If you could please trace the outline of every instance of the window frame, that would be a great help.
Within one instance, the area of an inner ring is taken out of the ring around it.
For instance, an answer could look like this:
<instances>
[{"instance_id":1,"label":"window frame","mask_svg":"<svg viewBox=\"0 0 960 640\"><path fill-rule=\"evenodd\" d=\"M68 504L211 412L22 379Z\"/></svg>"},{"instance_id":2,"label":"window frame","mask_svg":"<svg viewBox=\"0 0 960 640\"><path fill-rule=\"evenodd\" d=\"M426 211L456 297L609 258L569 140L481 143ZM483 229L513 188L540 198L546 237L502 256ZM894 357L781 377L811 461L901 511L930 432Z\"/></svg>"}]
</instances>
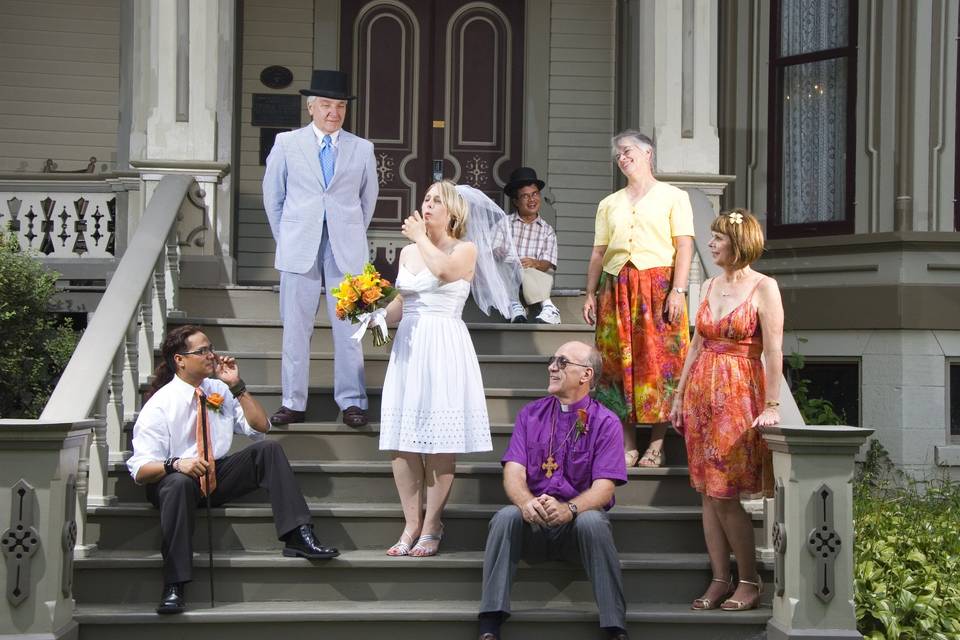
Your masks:
<instances>
[{"instance_id":1,"label":"window frame","mask_svg":"<svg viewBox=\"0 0 960 640\"><path fill-rule=\"evenodd\" d=\"M960 357L947 357L945 360L945 422L946 440L947 444L956 445L960 445L960 434L953 435L952 430L952 415L953 407L951 407L951 395L952 391L951 378L951 370L953 366L960 367Z\"/></svg>"},{"instance_id":2,"label":"window frame","mask_svg":"<svg viewBox=\"0 0 960 640\"><path fill-rule=\"evenodd\" d=\"M847 46L784 56L780 55L782 40L782 0L773 0L771 7L769 66L768 141L767 238L791 238L830 235L851 234L855 232L856 136L857 80L857 47L859 0L849 0ZM843 220L824 222L786 224L782 222L783 152L783 88L785 71L787 67L833 59L847 59L847 88L845 154L845 215Z\"/></svg>"},{"instance_id":3,"label":"window frame","mask_svg":"<svg viewBox=\"0 0 960 640\"><path fill-rule=\"evenodd\" d=\"M848 424L848 426L860 427L863 423L863 358L859 355L842 355L838 356L824 355L809 355L803 354L804 368L810 365L826 364L831 365L855 365L857 377L856 388L857 400L856 404L857 410L857 424ZM783 375L788 382L792 382L792 373L788 373L791 354L783 354ZM797 371L803 372L803 368Z\"/></svg>"}]
</instances>

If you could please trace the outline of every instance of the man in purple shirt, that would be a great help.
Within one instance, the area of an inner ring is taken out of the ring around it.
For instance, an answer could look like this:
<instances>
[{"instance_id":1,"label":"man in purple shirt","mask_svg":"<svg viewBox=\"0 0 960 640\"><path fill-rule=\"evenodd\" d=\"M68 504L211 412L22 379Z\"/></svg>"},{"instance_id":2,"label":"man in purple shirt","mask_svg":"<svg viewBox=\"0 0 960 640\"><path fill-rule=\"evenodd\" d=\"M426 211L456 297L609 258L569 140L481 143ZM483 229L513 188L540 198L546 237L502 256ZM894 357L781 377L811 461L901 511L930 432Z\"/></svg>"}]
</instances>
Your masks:
<instances>
[{"instance_id":1,"label":"man in purple shirt","mask_svg":"<svg viewBox=\"0 0 960 640\"><path fill-rule=\"evenodd\" d=\"M621 424L616 415L588 395L600 375L601 359L597 349L579 341L563 344L548 363L548 397L529 403L519 412L510 443L503 457L505 491L512 504L500 510L490 522L483 568L483 589L480 610L480 640L499 640L500 625L510 614L510 588L521 556L529 562L552 560L581 561L592 583L600 615L600 624L614 640L627 640L624 597L619 561L606 511L614 505L614 487L627 481Z\"/></svg>"}]
</instances>

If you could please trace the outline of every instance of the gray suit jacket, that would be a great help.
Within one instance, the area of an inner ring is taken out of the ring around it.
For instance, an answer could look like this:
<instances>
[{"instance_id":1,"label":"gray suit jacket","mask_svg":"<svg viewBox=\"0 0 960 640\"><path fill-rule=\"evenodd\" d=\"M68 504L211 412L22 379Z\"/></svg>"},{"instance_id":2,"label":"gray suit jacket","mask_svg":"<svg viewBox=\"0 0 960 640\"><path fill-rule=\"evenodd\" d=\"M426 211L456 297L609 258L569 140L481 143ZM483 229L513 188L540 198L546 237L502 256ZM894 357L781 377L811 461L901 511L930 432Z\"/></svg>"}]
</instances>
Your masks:
<instances>
[{"instance_id":1,"label":"gray suit jacket","mask_svg":"<svg viewBox=\"0 0 960 640\"><path fill-rule=\"evenodd\" d=\"M372 142L342 130L339 136L335 173L329 185L324 185L319 158L319 148L311 124L300 129L279 134L267 160L263 184L264 205L276 246L275 269L282 271L305 274L317 259L323 232L323 219L325 211L330 245L338 267L345 273L358 274L368 260L369 251L365 232L373 216L379 188Z\"/></svg>"}]
</instances>

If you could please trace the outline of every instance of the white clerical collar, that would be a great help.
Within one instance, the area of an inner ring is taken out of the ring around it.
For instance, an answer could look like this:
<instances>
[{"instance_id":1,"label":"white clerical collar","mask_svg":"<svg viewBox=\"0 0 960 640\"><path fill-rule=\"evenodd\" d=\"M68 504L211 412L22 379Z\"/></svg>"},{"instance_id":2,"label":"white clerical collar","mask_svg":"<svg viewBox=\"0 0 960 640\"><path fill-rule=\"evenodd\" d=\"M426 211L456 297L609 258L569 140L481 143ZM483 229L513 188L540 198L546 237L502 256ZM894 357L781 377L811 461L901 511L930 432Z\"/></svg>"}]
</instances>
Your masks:
<instances>
[{"instance_id":1,"label":"white clerical collar","mask_svg":"<svg viewBox=\"0 0 960 640\"><path fill-rule=\"evenodd\" d=\"M330 134L325 133L317 127L315 123L311 122L311 126L316 137L318 145L322 144L323 139L325 135L330 135L332 143L335 148L338 146L338 140L340 133L342 129L338 129L338 130Z\"/></svg>"},{"instance_id":2,"label":"white clerical collar","mask_svg":"<svg viewBox=\"0 0 960 640\"><path fill-rule=\"evenodd\" d=\"M590 396L588 395L573 403L566 405L562 403L559 404L561 412L565 413L583 408L589 404L590 400Z\"/></svg>"}]
</instances>

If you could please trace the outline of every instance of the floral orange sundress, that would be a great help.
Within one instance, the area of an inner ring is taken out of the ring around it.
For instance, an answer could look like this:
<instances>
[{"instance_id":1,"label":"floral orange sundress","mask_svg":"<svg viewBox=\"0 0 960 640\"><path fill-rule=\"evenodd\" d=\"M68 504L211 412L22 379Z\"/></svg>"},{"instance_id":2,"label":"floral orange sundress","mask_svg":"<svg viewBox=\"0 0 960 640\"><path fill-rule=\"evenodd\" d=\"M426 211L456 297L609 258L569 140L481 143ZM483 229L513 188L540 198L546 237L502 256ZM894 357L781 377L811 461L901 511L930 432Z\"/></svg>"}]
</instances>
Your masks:
<instances>
[{"instance_id":1,"label":"floral orange sundress","mask_svg":"<svg viewBox=\"0 0 960 640\"><path fill-rule=\"evenodd\" d=\"M764 371L760 356L762 352L762 338L757 310L749 303L763 278L759 279L742 303L720 319L714 317L709 301L713 280L702 300L696 316L697 331L702 339L702 347L691 369L689 380L685 387L682 404L683 422L691 484L698 492L717 498L733 498L754 496L758 494L772 495L773 480L771 455L760 433L752 427L753 420L764 410L765 386Z\"/></svg>"}]
</instances>

